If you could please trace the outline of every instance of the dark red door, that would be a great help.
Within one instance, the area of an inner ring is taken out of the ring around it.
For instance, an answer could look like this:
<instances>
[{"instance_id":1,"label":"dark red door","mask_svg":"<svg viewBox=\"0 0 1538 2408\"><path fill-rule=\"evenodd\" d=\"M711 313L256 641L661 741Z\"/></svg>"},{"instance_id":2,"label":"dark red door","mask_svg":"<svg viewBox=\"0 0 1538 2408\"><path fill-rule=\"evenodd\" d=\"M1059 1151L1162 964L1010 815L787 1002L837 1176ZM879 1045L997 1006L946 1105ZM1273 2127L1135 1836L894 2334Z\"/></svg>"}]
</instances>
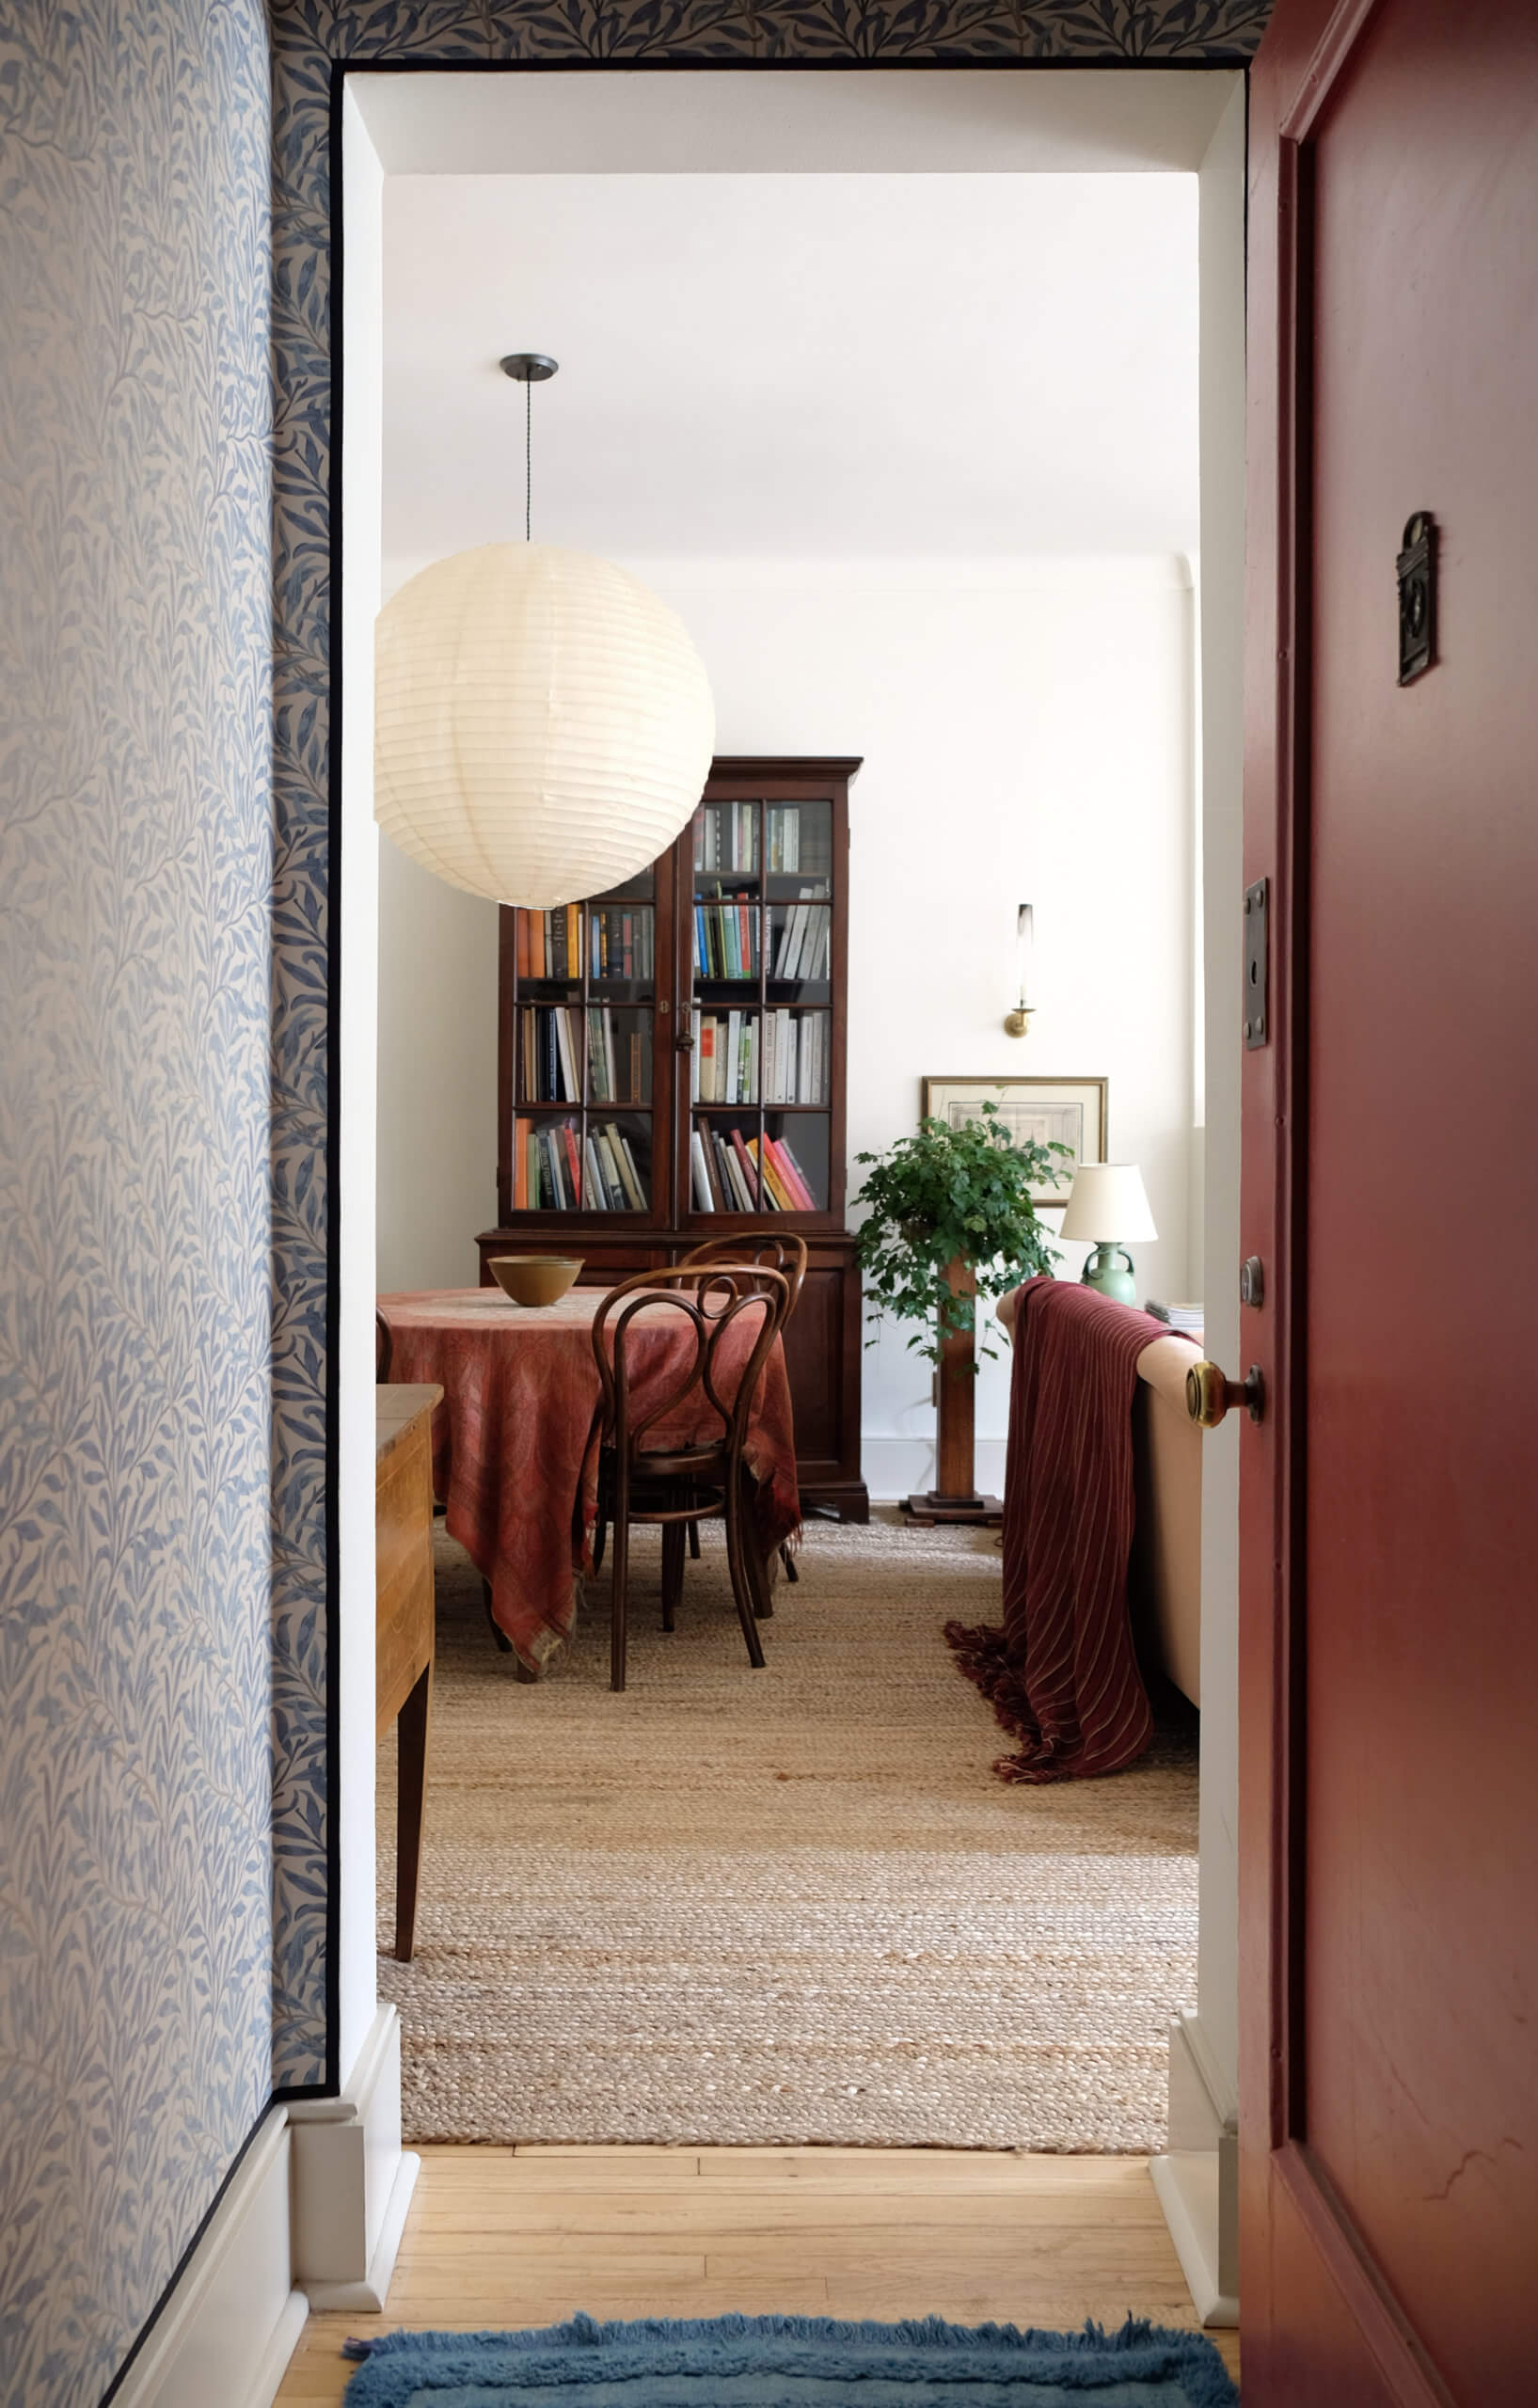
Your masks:
<instances>
[{"instance_id":1,"label":"dark red door","mask_svg":"<svg viewBox=\"0 0 1538 2408\"><path fill-rule=\"evenodd\" d=\"M1532 0L1280 0L1252 76L1246 879L1270 881L1270 1041L1245 1054L1244 1246L1265 1262L1266 1303L1242 1319L1271 1391L1266 1420L1245 1433L1242 1504L1242 2289L1245 2408L1348 2408L1451 2400L1466 2408L1529 2408L1538 2398L1538 5ZM1429 511L1439 532L1435 665L1401 686L1395 566L1408 519Z\"/></svg>"}]
</instances>

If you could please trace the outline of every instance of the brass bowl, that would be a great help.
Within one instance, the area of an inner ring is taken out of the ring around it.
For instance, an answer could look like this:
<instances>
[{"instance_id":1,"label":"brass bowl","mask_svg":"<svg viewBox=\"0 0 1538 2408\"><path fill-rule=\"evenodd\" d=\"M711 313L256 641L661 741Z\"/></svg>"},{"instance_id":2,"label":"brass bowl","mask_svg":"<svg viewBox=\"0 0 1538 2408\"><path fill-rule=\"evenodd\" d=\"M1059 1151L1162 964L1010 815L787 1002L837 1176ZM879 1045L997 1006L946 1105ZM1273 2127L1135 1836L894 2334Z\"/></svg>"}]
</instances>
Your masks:
<instances>
[{"instance_id":1,"label":"brass bowl","mask_svg":"<svg viewBox=\"0 0 1538 2408\"><path fill-rule=\"evenodd\" d=\"M525 1307L545 1307L558 1301L572 1287L582 1266L583 1259L548 1256L491 1258L489 1267L499 1287L510 1299Z\"/></svg>"}]
</instances>

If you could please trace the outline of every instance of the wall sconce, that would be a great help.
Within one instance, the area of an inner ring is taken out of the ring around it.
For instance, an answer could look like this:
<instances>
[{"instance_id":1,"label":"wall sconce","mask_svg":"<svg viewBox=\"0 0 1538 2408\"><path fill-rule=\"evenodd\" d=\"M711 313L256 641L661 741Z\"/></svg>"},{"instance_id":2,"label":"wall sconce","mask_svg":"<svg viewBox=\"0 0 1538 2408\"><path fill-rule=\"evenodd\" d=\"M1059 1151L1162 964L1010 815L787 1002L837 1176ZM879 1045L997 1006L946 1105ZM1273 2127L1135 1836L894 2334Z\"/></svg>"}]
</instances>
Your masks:
<instances>
[{"instance_id":1,"label":"wall sconce","mask_svg":"<svg viewBox=\"0 0 1538 2408\"><path fill-rule=\"evenodd\" d=\"M1028 1032L1028 1022L1033 1006L1027 1001L1031 984L1034 940L1033 907L1027 903L1019 907L1017 920L1017 1005L1005 1018L1004 1028L1013 1038L1024 1038Z\"/></svg>"}]
</instances>

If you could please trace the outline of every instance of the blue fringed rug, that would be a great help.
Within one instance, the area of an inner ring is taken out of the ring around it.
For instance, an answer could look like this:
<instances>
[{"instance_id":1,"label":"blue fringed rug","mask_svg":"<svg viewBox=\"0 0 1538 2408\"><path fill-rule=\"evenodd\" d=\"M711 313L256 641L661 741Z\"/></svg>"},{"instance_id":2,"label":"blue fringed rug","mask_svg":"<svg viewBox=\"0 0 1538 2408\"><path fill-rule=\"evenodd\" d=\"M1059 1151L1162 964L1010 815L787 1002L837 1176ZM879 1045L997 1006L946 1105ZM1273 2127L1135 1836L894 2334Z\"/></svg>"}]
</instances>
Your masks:
<instances>
[{"instance_id":1,"label":"blue fringed rug","mask_svg":"<svg viewBox=\"0 0 1538 2408\"><path fill-rule=\"evenodd\" d=\"M932 2319L892 2324L775 2317L600 2323L580 2315L566 2325L528 2331L478 2334L397 2332L347 2349L364 2361L346 2392L346 2408L1237 2408L1238 2393L1213 2347L1201 2337L1133 2321L1109 2337L1093 2324L1071 2336L991 2324L968 2329Z\"/></svg>"}]
</instances>

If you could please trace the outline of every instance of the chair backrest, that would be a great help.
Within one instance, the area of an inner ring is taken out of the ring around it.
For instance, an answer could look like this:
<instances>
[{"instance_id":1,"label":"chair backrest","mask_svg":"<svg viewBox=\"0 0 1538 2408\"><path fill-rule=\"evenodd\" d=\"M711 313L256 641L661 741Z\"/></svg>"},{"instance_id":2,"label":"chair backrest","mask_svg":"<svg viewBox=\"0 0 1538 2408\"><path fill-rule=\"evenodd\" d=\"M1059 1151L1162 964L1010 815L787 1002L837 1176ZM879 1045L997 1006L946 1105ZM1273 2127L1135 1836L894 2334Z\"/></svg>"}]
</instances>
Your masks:
<instances>
[{"instance_id":1,"label":"chair backrest","mask_svg":"<svg viewBox=\"0 0 1538 2408\"><path fill-rule=\"evenodd\" d=\"M734 1478L764 1367L790 1309L789 1281L780 1273L755 1264L720 1263L677 1266L636 1273L605 1294L592 1321L592 1344L603 1391L605 1434L626 1462L635 1462L645 1432L683 1410L697 1390L707 1426L687 1443L720 1447ZM660 1321L681 1325L687 1339L660 1379L652 1368L645 1406L637 1411L638 1347L648 1320L654 1333ZM710 1426L712 1418L720 1422L719 1437Z\"/></svg>"},{"instance_id":2,"label":"chair backrest","mask_svg":"<svg viewBox=\"0 0 1538 2408\"><path fill-rule=\"evenodd\" d=\"M392 1336L388 1323L383 1313L376 1307L376 1349L375 1363L376 1384L388 1382L392 1354Z\"/></svg>"},{"instance_id":3,"label":"chair backrest","mask_svg":"<svg viewBox=\"0 0 1538 2408\"><path fill-rule=\"evenodd\" d=\"M678 1269L709 1263L741 1263L775 1271L787 1280L789 1291L785 1320L794 1313L807 1272L808 1249L806 1239L797 1231L769 1228L706 1240L681 1259Z\"/></svg>"}]
</instances>

